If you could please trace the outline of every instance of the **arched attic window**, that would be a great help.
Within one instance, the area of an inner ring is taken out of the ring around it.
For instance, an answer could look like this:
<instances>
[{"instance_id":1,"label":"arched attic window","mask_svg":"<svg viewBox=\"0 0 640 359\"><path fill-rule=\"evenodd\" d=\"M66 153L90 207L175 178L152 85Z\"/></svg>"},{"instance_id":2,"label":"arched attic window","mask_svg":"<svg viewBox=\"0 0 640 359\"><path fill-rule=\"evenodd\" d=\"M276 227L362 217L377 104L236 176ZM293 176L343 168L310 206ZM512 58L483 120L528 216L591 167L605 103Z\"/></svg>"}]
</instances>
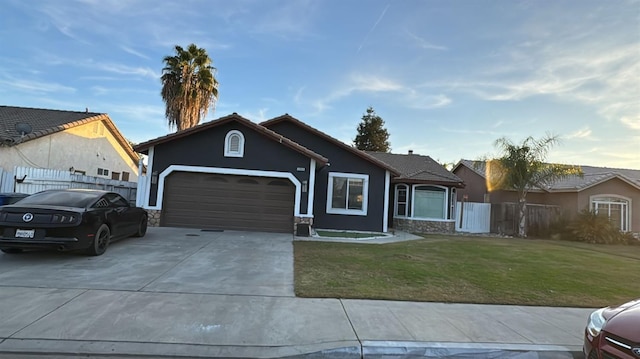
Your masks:
<instances>
[{"instance_id":1,"label":"arched attic window","mask_svg":"<svg viewBox=\"0 0 640 359\"><path fill-rule=\"evenodd\" d=\"M226 135L225 139L224 156L227 157L243 157L244 153L244 142L245 142L243 134L237 130L230 130Z\"/></svg>"}]
</instances>

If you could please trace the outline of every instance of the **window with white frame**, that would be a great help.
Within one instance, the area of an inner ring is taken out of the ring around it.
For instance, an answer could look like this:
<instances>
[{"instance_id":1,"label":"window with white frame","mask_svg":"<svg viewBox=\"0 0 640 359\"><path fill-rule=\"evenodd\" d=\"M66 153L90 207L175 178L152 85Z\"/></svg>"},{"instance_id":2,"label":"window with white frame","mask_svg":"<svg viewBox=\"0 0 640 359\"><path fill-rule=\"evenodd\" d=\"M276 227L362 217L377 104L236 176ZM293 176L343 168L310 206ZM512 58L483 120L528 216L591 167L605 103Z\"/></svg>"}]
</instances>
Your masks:
<instances>
[{"instance_id":1,"label":"window with white frame","mask_svg":"<svg viewBox=\"0 0 640 359\"><path fill-rule=\"evenodd\" d=\"M413 185L413 198L412 202L413 206L412 217L417 218L446 219L447 211L447 188L439 186Z\"/></svg>"},{"instance_id":2,"label":"window with white frame","mask_svg":"<svg viewBox=\"0 0 640 359\"><path fill-rule=\"evenodd\" d=\"M244 153L244 136L240 131L236 130L232 130L227 133L225 138L224 157L243 157Z\"/></svg>"},{"instance_id":3,"label":"window with white frame","mask_svg":"<svg viewBox=\"0 0 640 359\"><path fill-rule=\"evenodd\" d=\"M408 217L408 186L404 184L397 184L395 191L395 209L394 213L396 217Z\"/></svg>"},{"instance_id":4,"label":"window with white frame","mask_svg":"<svg viewBox=\"0 0 640 359\"><path fill-rule=\"evenodd\" d=\"M595 212L598 215L607 216L613 225L621 231L625 232L629 231L629 217L630 199L614 196L593 196L591 199L591 210Z\"/></svg>"},{"instance_id":5,"label":"window with white frame","mask_svg":"<svg viewBox=\"0 0 640 359\"><path fill-rule=\"evenodd\" d=\"M361 174L339 173L329 173L326 213L335 214L362 215L367 215L368 188L369 176Z\"/></svg>"}]
</instances>

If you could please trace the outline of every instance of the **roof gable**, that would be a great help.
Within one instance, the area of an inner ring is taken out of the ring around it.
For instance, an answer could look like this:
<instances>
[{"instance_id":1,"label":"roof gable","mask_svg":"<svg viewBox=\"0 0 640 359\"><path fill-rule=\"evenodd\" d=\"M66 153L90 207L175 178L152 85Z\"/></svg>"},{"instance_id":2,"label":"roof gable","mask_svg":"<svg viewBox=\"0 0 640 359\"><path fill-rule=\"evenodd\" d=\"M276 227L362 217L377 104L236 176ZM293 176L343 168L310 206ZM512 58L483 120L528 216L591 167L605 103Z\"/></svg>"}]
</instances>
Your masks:
<instances>
[{"instance_id":1,"label":"roof gable","mask_svg":"<svg viewBox=\"0 0 640 359\"><path fill-rule=\"evenodd\" d=\"M197 133L223 125L230 122L237 122L255 131L268 138L307 156L315 160L321 164L325 164L329 161L324 157L285 137L265 127L255 123L235 113L180 131L156 138L139 144L135 146L135 150L146 154L151 147L176 140Z\"/></svg>"},{"instance_id":2,"label":"roof gable","mask_svg":"<svg viewBox=\"0 0 640 359\"><path fill-rule=\"evenodd\" d=\"M640 170L601 167L587 166L578 166L582 169L583 177L573 175L555 182L544 190L552 192L578 192L607 181L614 178L618 178L623 181L628 183L636 188L640 189ZM464 166L472 170L484 178L486 178L486 163L483 161L462 160L455 166L454 171L460 166Z\"/></svg>"},{"instance_id":3,"label":"roof gable","mask_svg":"<svg viewBox=\"0 0 640 359\"><path fill-rule=\"evenodd\" d=\"M355 155L375 165L391 172L394 176L398 176L400 173L395 168L367 153L345 143L295 118L288 114L283 115L263 122L259 124L268 128L282 122L286 122L291 123L307 131L314 135L324 139L334 145L354 154Z\"/></svg>"},{"instance_id":4,"label":"roof gable","mask_svg":"<svg viewBox=\"0 0 640 359\"><path fill-rule=\"evenodd\" d=\"M445 168L430 157L416 154L398 154L379 152L366 152L395 168L400 174L396 181L403 181L415 183L428 183L452 185L463 187L463 180Z\"/></svg>"},{"instance_id":5,"label":"roof gable","mask_svg":"<svg viewBox=\"0 0 640 359\"><path fill-rule=\"evenodd\" d=\"M102 121L116 139L120 145L134 162L138 163L139 157L129 143L122 135L108 115L99 113L71 111L31 108L8 106L0 106L0 145L7 146L16 146L23 143L55 133L97 121ZM23 135L17 131L16 125L22 123L28 124L32 130L30 134Z\"/></svg>"}]
</instances>

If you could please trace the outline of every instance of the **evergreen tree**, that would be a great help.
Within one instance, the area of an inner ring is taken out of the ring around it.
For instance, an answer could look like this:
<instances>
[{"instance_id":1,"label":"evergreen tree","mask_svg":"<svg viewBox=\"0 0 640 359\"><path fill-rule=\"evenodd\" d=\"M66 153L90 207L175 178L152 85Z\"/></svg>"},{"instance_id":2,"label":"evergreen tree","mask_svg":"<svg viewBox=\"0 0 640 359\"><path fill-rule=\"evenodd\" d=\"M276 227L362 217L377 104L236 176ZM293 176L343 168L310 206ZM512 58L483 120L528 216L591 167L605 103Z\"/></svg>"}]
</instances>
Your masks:
<instances>
[{"instance_id":1,"label":"evergreen tree","mask_svg":"<svg viewBox=\"0 0 640 359\"><path fill-rule=\"evenodd\" d=\"M354 145L360 150L381 152L390 152L389 134L384 127L384 120L376 114L374 109L370 106L362 117L362 121L358 126L358 133L354 141Z\"/></svg>"}]
</instances>

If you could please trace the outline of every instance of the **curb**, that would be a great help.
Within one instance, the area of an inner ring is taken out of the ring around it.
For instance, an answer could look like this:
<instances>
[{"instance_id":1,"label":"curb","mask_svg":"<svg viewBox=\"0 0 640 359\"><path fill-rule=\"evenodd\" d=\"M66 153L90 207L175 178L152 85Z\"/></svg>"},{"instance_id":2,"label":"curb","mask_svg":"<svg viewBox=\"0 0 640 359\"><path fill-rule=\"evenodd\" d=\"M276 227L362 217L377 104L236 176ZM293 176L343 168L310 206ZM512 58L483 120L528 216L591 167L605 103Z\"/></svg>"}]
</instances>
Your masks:
<instances>
[{"instance_id":1,"label":"curb","mask_svg":"<svg viewBox=\"0 0 640 359\"><path fill-rule=\"evenodd\" d=\"M178 358L182 359L211 358L273 358L308 359L323 358L354 359L361 358L361 348L359 343L355 341L346 341L307 345L283 346L222 345L209 345L174 343L131 342L98 341L60 340L34 339L6 339L0 342L0 358L72 358L76 357L119 358Z\"/></svg>"},{"instance_id":2,"label":"curb","mask_svg":"<svg viewBox=\"0 0 640 359\"><path fill-rule=\"evenodd\" d=\"M476 343L459 343L449 342L445 343L433 342L374 341L373 341L362 341L363 359L411 359L424 358L481 359L568 359L583 358L582 348L578 346L569 346L522 344Z\"/></svg>"},{"instance_id":3,"label":"curb","mask_svg":"<svg viewBox=\"0 0 640 359\"><path fill-rule=\"evenodd\" d=\"M345 359L410 359L429 358L476 359L574 359L583 357L581 347L569 346L522 344L477 343L378 341L365 341L361 343L349 341L308 345L286 346L201 345L193 344L92 341L25 339L7 339L0 343L0 358L59 358L88 357L94 356L102 358L178 358L182 359L213 358L267 358L312 359L328 358Z\"/></svg>"}]
</instances>

